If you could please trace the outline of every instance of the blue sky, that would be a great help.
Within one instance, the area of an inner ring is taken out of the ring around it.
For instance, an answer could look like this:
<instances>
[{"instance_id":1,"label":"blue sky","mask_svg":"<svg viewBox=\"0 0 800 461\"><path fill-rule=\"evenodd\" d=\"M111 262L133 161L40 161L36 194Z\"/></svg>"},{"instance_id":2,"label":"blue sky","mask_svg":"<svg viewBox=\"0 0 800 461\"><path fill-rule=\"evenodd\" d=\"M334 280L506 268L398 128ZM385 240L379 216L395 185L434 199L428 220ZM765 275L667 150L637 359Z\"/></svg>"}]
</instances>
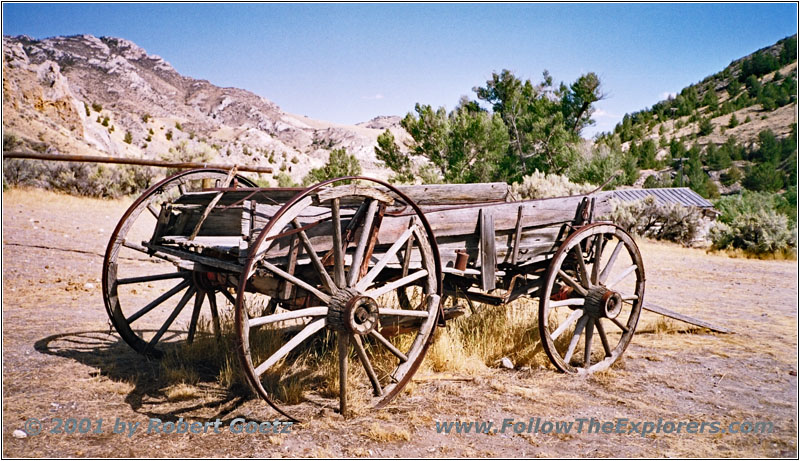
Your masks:
<instances>
[{"instance_id":1,"label":"blue sky","mask_svg":"<svg viewBox=\"0 0 800 461\"><path fill-rule=\"evenodd\" d=\"M88 34L126 38L169 61L181 74L208 80L216 85L244 88L273 101L289 112L341 123L357 123L381 115L405 115L417 102L452 108L463 94L474 98L473 87L483 85L494 70L511 69L517 76L538 81L546 68L557 81L570 82L589 70L599 74L607 99L597 104L596 126L583 132L585 136L612 129L625 113L640 110L724 68L731 61L797 32L797 5L793 3L749 4L237 4L3 4L3 34L42 38L59 35Z\"/></svg>"}]
</instances>

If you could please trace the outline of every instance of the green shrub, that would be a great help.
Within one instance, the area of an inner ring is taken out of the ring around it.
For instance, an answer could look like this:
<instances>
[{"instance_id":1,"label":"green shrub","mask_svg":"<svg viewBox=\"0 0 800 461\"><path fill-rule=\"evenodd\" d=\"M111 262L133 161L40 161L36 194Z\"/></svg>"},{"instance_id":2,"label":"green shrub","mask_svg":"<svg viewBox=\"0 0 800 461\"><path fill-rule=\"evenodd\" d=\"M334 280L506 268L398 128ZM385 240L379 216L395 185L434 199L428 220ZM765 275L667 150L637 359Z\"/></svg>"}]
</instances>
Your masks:
<instances>
[{"instance_id":1,"label":"green shrub","mask_svg":"<svg viewBox=\"0 0 800 461\"><path fill-rule=\"evenodd\" d=\"M133 139L132 136L132 134L128 131L127 130L123 140L126 143L131 144Z\"/></svg>"},{"instance_id":2,"label":"green shrub","mask_svg":"<svg viewBox=\"0 0 800 461\"><path fill-rule=\"evenodd\" d=\"M137 194L147 188L154 182L155 170L148 167L129 165L110 165L66 162L49 162L9 159L4 162L3 177L4 183L14 186L25 186L36 187L78 195L115 198L125 195Z\"/></svg>"},{"instance_id":3,"label":"green shrub","mask_svg":"<svg viewBox=\"0 0 800 461\"><path fill-rule=\"evenodd\" d=\"M730 186L735 183L739 181L743 176L742 172L737 166L731 166L726 172L721 174L720 178L723 185Z\"/></svg>"},{"instance_id":4,"label":"green shrub","mask_svg":"<svg viewBox=\"0 0 800 461\"><path fill-rule=\"evenodd\" d=\"M719 222L711 229L709 234L715 249L739 249L758 255L779 252L796 252L796 226L792 225L785 215L780 214L773 210L762 209L755 212L742 213L730 224Z\"/></svg>"},{"instance_id":5,"label":"green shrub","mask_svg":"<svg viewBox=\"0 0 800 461\"><path fill-rule=\"evenodd\" d=\"M612 189L616 186L633 184L639 176L638 159L635 153L625 153L616 145L609 146L601 145L587 158L583 158L570 167L568 174L570 181L577 183L602 184L619 173L614 180L607 185L606 189Z\"/></svg>"},{"instance_id":6,"label":"green shrub","mask_svg":"<svg viewBox=\"0 0 800 461\"><path fill-rule=\"evenodd\" d=\"M101 112L103 108L102 105L101 105L97 103L93 103L91 106L94 111L97 112Z\"/></svg>"},{"instance_id":7,"label":"green shrub","mask_svg":"<svg viewBox=\"0 0 800 461\"><path fill-rule=\"evenodd\" d=\"M656 188L671 187L672 183L672 179L668 173L665 173L661 175L651 175L647 177L643 185L643 188Z\"/></svg>"},{"instance_id":8,"label":"green shrub","mask_svg":"<svg viewBox=\"0 0 800 461\"><path fill-rule=\"evenodd\" d=\"M303 180L303 185L308 185L334 178L348 176L358 176L362 172L361 167L357 159L354 155L348 154L344 148L331 150L328 162L323 167L312 169L309 173Z\"/></svg>"},{"instance_id":9,"label":"green shrub","mask_svg":"<svg viewBox=\"0 0 800 461\"><path fill-rule=\"evenodd\" d=\"M285 188L297 187L299 186L287 173L281 172L274 176L274 179L277 181L278 187Z\"/></svg>"},{"instance_id":10,"label":"green shrub","mask_svg":"<svg viewBox=\"0 0 800 461\"><path fill-rule=\"evenodd\" d=\"M522 183L514 183L512 186L512 194L520 200L524 200L575 195L580 195L594 190L596 186L586 183L573 183L565 176L554 174L546 174L536 170L530 175L523 177Z\"/></svg>"},{"instance_id":11,"label":"green shrub","mask_svg":"<svg viewBox=\"0 0 800 461\"><path fill-rule=\"evenodd\" d=\"M796 214L796 196L785 197L765 192L742 191L744 193L724 197L715 202L715 208L721 212L717 223L710 234L715 249L740 249L755 254L796 251L796 225L788 217Z\"/></svg>"},{"instance_id":12,"label":"green shrub","mask_svg":"<svg viewBox=\"0 0 800 461\"><path fill-rule=\"evenodd\" d=\"M629 232L649 238L672 241L688 245L697 240L703 227L702 212L696 207L687 207L677 204L658 204L654 196L649 196L644 199L630 202L612 201L612 210L609 216L602 219L609 219Z\"/></svg>"}]
</instances>

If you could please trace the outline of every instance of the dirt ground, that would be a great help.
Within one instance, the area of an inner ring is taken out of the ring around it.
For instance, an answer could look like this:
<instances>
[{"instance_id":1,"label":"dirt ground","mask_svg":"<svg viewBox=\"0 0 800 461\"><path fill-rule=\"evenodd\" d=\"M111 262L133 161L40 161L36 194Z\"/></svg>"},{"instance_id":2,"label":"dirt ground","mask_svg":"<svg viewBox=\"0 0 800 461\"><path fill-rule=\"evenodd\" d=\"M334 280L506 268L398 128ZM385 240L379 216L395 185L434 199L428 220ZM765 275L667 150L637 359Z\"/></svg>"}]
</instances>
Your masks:
<instances>
[{"instance_id":1,"label":"dirt ground","mask_svg":"<svg viewBox=\"0 0 800 461\"><path fill-rule=\"evenodd\" d=\"M626 354L609 372L587 377L564 375L550 367L524 370L493 369L469 377L419 372L414 383L386 409L363 411L347 420L330 411L311 421L293 426L289 434L233 434L226 428L236 418L270 422L279 416L261 401L232 396L212 382L204 384L202 395L176 400L154 383L163 381L159 364L136 354L110 330L100 291L102 256L110 233L129 202L93 200L35 191L12 190L3 194L2 227L3 251L2 363L3 457L464 457L715 457L797 457L797 388L798 308L797 262L735 259L667 244L640 242L647 274L647 301L730 328L733 334L719 334L670 322L666 332L656 315L645 314ZM766 434L656 433L651 434L553 433L439 434L434 423L445 421L493 421L497 428L506 420L575 421L578 417L606 421L719 422L724 429L732 422L772 422L775 431ZM181 417L200 422L222 420L221 432L200 434L146 434L144 428L151 418L174 421ZM52 434L59 418L103 420L101 434ZM131 436L112 433L116 419L142 426ZM42 434L18 438L30 417L41 421Z\"/></svg>"}]
</instances>

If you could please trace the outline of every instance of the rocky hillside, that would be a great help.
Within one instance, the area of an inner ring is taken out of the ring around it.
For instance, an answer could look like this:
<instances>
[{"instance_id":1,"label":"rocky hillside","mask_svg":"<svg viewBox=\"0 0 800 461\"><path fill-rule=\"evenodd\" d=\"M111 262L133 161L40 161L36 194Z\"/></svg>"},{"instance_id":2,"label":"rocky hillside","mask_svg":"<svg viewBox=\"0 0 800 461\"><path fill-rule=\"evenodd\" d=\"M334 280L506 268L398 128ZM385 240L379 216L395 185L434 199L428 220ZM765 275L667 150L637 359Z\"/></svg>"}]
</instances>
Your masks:
<instances>
[{"instance_id":1,"label":"rocky hillside","mask_svg":"<svg viewBox=\"0 0 800 461\"><path fill-rule=\"evenodd\" d=\"M764 143L782 142L785 148L796 143L797 117L797 43L795 35L732 62L723 70L683 89L679 93L648 108L625 116L612 133L601 135L600 141L621 143L622 149L637 157L643 171L635 185L640 186L651 176L650 184L661 187L677 181L676 170L681 167L675 162L680 158L689 158L700 166L713 183L697 187L698 192L708 195L731 193L748 187L747 174L752 171L750 184L754 184L756 173L755 168L765 161ZM783 187L769 186L769 190L787 188L796 184L796 147L793 153L788 151L772 160L773 165L780 173ZM779 178L768 178L776 185Z\"/></svg>"},{"instance_id":2,"label":"rocky hillside","mask_svg":"<svg viewBox=\"0 0 800 461\"><path fill-rule=\"evenodd\" d=\"M193 160L272 165L276 175L283 171L297 181L311 169L324 164L331 149L344 148L358 158L366 174L384 178L388 172L376 161L373 147L379 134L389 127L400 140L405 136L396 117L380 117L356 126L340 125L286 113L271 101L242 89L218 87L207 81L180 75L169 63L124 39L83 35L36 40L25 36L3 38L3 115L4 149L10 147L74 154Z\"/></svg>"}]
</instances>

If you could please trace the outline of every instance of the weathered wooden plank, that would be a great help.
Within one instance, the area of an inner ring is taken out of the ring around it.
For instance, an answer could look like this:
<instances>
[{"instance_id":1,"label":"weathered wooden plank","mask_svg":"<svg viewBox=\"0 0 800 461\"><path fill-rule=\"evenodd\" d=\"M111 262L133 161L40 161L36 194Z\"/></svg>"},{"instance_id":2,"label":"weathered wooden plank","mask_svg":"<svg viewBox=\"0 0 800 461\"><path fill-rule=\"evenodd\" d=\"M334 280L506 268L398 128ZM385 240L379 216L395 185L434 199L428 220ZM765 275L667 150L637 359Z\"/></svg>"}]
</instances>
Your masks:
<instances>
[{"instance_id":1,"label":"weathered wooden plank","mask_svg":"<svg viewBox=\"0 0 800 461\"><path fill-rule=\"evenodd\" d=\"M729 329L719 326L710 323L684 314L679 313L651 303L644 303L642 308L649 311L668 317L687 323L706 328L716 332L725 333L732 333Z\"/></svg>"},{"instance_id":2,"label":"weathered wooden plank","mask_svg":"<svg viewBox=\"0 0 800 461\"><path fill-rule=\"evenodd\" d=\"M495 183L457 184L405 185L396 186L400 191L419 205L463 204L468 203L503 202L509 197L509 187L506 183L499 182ZM305 189L301 188L241 188L211 188L203 192L195 192L187 194L179 199L178 203L207 204L218 191L224 191L224 197L220 200L219 205L229 205L245 198L263 203L284 204ZM389 190L382 186L378 186L373 188L385 193Z\"/></svg>"},{"instance_id":3,"label":"weathered wooden plank","mask_svg":"<svg viewBox=\"0 0 800 461\"><path fill-rule=\"evenodd\" d=\"M482 289L487 292L495 289L496 279L495 274L497 257L495 247L496 240L494 222L492 211L491 207L481 208L480 215L480 255L481 277Z\"/></svg>"}]
</instances>

